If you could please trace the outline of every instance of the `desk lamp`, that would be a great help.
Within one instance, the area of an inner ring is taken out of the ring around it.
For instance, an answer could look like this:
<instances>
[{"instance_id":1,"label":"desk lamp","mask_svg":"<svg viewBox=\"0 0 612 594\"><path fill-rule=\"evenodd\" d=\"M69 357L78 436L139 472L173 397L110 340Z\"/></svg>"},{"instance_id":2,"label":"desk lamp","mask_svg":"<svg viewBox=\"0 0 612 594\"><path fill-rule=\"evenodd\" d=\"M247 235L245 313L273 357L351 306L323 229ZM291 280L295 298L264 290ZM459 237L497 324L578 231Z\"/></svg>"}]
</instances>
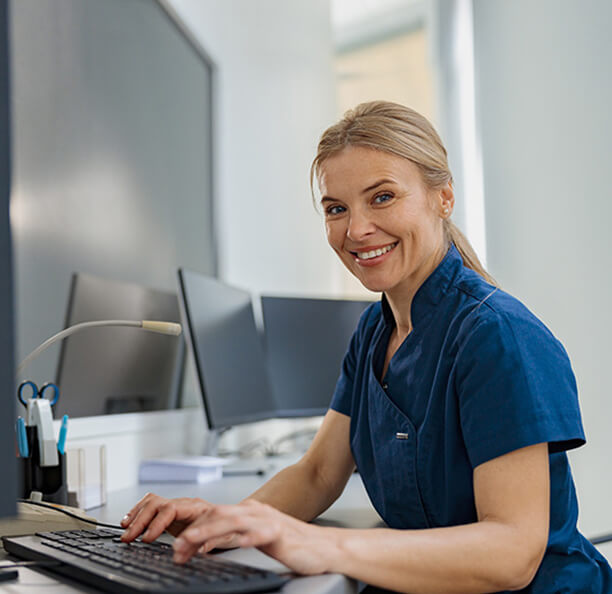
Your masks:
<instances>
[{"instance_id":1,"label":"desk lamp","mask_svg":"<svg viewBox=\"0 0 612 594\"><path fill-rule=\"evenodd\" d=\"M181 334L182 329L180 324L170 322L145 320L141 321L119 320L98 320L79 323L63 330L46 340L26 357L17 368L17 374L21 373L29 363L29 362L54 343L86 328L106 326L128 326L141 328L150 331L163 334L177 336Z\"/></svg>"}]
</instances>

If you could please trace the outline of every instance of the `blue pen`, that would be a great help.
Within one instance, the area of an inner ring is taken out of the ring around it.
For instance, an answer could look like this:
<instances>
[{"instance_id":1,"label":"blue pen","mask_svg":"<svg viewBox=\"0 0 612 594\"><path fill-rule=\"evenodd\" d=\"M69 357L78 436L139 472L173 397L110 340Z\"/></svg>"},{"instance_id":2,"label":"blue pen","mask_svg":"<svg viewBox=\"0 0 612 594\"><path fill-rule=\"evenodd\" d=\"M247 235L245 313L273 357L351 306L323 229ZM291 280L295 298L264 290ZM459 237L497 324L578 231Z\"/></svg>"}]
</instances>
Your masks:
<instances>
[{"instance_id":1,"label":"blue pen","mask_svg":"<svg viewBox=\"0 0 612 594\"><path fill-rule=\"evenodd\" d=\"M29 457L29 449L24 419L22 417L18 417L16 426L17 432L18 449L21 457L25 458Z\"/></svg>"},{"instance_id":2,"label":"blue pen","mask_svg":"<svg viewBox=\"0 0 612 594\"><path fill-rule=\"evenodd\" d=\"M58 451L62 456L65 452L65 444L67 432L68 420L68 415L65 414L62 419L62 422L60 428L58 440Z\"/></svg>"}]
</instances>

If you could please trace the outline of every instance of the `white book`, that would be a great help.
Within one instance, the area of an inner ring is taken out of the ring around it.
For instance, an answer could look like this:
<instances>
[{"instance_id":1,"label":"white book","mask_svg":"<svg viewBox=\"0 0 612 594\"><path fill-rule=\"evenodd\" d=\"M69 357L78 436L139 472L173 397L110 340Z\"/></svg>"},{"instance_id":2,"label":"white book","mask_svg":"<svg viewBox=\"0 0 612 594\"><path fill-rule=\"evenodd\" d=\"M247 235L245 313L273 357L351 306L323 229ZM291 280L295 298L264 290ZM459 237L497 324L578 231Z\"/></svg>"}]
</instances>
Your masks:
<instances>
[{"instance_id":1,"label":"white book","mask_svg":"<svg viewBox=\"0 0 612 594\"><path fill-rule=\"evenodd\" d=\"M227 463L226 459L209 456L192 456L184 455L145 460L141 462L139 472L139 482L188 482L201 483L210 482L222 478L223 466Z\"/></svg>"}]
</instances>

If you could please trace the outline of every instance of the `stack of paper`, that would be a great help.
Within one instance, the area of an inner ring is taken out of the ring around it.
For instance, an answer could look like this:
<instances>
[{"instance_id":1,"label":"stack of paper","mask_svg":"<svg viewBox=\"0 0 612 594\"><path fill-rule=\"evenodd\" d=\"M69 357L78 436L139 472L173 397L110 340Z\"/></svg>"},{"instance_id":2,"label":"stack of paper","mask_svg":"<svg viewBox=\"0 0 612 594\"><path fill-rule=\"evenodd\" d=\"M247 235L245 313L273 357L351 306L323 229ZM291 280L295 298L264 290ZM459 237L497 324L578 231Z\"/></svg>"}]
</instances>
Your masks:
<instances>
[{"instance_id":1,"label":"stack of paper","mask_svg":"<svg viewBox=\"0 0 612 594\"><path fill-rule=\"evenodd\" d=\"M141 461L139 473L139 482L188 482L203 483L213 481L222 478L222 467L228 461L221 458L209 456L175 456Z\"/></svg>"}]
</instances>

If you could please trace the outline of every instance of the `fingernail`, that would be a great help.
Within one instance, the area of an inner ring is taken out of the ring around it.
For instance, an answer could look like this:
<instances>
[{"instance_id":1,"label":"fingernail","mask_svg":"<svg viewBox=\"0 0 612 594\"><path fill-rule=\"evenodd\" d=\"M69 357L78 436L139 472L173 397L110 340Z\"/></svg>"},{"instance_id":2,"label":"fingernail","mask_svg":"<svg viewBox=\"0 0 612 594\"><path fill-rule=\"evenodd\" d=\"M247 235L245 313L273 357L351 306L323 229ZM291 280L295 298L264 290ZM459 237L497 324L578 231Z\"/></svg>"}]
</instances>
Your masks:
<instances>
[{"instance_id":1,"label":"fingernail","mask_svg":"<svg viewBox=\"0 0 612 594\"><path fill-rule=\"evenodd\" d=\"M189 539L194 539L198 537L200 532L196 529L190 529L184 532L184 536L188 538Z\"/></svg>"},{"instance_id":2,"label":"fingernail","mask_svg":"<svg viewBox=\"0 0 612 594\"><path fill-rule=\"evenodd\" d=\"M177 538L174 543L174 547L173 547L175 551L179 550L185 550L188 546L187 541L182 538Z\"/></svg>"},{"instance_id":3,"label":"fingernail","mask_svg":"<svg viewBox=\"0 0 612 594\"><path fill-rule=\"evenodd\" d=\"M129 520L129 515L125 515L122 519L120 523L123 525Z\"/></svg>"}]
</instances>

